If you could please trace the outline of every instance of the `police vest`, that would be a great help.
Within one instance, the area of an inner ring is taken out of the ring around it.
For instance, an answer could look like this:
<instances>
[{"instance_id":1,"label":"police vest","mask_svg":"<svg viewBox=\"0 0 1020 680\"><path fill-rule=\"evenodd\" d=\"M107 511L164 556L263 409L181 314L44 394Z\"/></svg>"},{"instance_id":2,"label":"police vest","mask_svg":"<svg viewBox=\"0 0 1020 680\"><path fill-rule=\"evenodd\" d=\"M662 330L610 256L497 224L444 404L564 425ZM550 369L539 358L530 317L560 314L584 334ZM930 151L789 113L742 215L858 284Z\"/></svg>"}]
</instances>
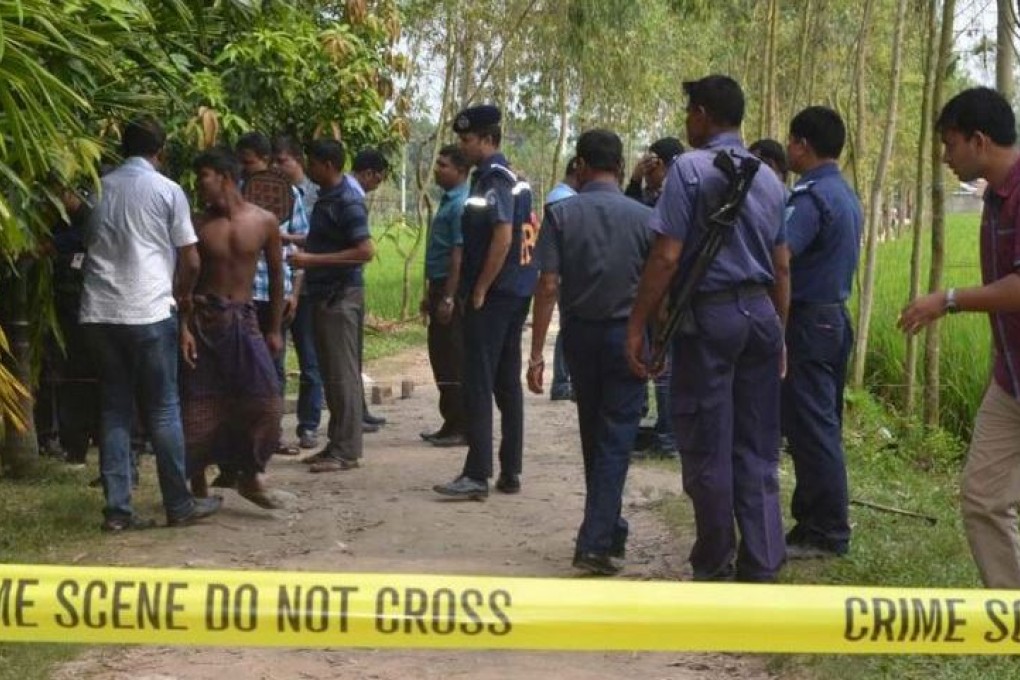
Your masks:
<instances>
[{"instance_id":1,"label":"police vest","mask_svg":"<svg viewBox=\"0 0 1020 680\"><path fill-rule=\"evenodd\" d=\"M516 176L510 169L498 164L491 164L478 179L470 197L466 200L462 220L464 255L462 268L461 293L470 295L487 258L495 222L492 215L493 204L497 199L490 194L499 185L510 187L513 205L511 225L512 229L511 244L502 268L488 291L527 298L534 293L538 277L538 270L533 260L533 253L538 237L538 222L533 210L533 197L530 185Z\"/></svg>"}]
</instances>

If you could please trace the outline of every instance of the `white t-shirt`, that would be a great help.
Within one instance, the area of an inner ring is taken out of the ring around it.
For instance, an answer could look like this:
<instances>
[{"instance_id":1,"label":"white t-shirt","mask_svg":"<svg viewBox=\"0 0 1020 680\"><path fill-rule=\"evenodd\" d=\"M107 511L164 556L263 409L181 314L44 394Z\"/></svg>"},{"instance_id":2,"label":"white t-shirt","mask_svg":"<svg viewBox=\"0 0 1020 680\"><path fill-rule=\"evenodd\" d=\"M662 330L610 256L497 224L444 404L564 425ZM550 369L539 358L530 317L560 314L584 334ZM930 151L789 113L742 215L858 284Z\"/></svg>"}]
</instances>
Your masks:
<instances>
[{"instance_id":1,"label":"white t-shirt","mask_svg":"<svg viewBox=\"0 0 1020 680\"><path fill-rule=\"evenodd\" d=\"M174 308L173 283L176 264L176 249L197 242L187 198L179 185L156 171L151 163L141 157L133 157L104 177L99 202L90 217L86 230L87 255L84 266L84 285L80 313L80 322L140 325L155 323L169 318Z\"/></svg>"}]
</instances>

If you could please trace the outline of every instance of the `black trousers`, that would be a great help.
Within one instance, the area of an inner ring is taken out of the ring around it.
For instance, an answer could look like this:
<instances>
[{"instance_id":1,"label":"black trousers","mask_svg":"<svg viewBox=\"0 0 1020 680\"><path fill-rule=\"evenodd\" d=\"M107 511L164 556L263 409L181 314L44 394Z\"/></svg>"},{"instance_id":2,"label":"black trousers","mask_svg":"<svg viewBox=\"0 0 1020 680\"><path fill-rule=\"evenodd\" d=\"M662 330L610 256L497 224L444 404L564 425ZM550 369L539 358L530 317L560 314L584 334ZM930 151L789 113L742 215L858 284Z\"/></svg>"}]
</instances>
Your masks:
<instances>
[{"instance_id":1,"label":"black trousers","mask_svg":"<svg viewBox=\"0 0 1020 680\"><path fill-rule=\"evenodd\" d=\"M428 328L428 351L433 374L439 393L439 410L443 420L441 430L444 434L455 435L463 433L465 428L464 399L462 387L463 338L461 305L455 303L451 319L446 324L439 322L439 308L444 296L445 278L429 281L428 298L429 323Z\"/></svg>"}]
</instances>

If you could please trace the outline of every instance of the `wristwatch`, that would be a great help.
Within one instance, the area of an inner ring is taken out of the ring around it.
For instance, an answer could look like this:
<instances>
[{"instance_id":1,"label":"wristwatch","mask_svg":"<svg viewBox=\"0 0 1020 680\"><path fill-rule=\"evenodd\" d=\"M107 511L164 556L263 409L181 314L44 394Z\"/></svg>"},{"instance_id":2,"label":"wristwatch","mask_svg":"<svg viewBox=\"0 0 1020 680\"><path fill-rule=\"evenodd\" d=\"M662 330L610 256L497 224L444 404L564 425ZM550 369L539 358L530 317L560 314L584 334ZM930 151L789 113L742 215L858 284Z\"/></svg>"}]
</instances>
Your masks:
<instances>
[{"instance_id":1,"label":"wristwatch","mask_svg":"<svg viewBox=\"0 0 1020 680\"><path fill-rule=\"evenodd\" d=\"M441 304L446 305L452 305L454 302L454 298L451 296L446 296L441 299Z\"/></svg>"},{"instance_id":2,"label":"wristwatch","mask_svg":"<svg viewBox=\"0 0 1020 680\"><path fill-rule=\"evenodd\" d=\"M950 288L946 291L945 308L948 313L954 314L960 311L956 298L956 288Z\"/></svg>"}]
</instances>

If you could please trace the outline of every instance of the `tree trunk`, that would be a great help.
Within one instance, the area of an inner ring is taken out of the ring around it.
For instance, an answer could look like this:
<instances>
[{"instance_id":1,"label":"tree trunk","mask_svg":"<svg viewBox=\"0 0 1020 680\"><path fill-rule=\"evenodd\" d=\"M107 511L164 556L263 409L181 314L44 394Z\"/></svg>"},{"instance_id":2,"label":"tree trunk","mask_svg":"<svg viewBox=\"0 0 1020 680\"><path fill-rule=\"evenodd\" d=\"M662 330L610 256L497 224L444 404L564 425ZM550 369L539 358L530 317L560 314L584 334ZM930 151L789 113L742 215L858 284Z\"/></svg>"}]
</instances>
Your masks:
<instances>
[{"instance_id":1,"label":"tree trunk","mask_svg":"<svg viewBox=\"0 0 1020 680\"><path fill-rule=\"evenodd\" d=\"M766 72L765 77L768 96L763 103L765 115L763 136L775 139L778 135L777 127L778 123L777 107L778 103L777 76L777 38L778 30L779 0L769 0Z\"/></svg>"},{"instance_id":2,"label":"tree trunk","mask_svg":"<svg viewBox=\"0 0 1020 680\"><path fill-rule=\"evenodd\" d=\"M1011 0L997 0L997 36L996 59L996 89L1012 104L1015 90L1014 77L1014 51L1013 46L1014 16L1015 8L1011 7Z\"/></svg>"},{"instance_id":3,"label":"tree trunk","mask_svg":"<svg viewBox=\"0 0 1020 680\"><path fill-rule=\"evenodd\" d=\"M871 195L865 193L863 162L866 155L866 133L868 122L867 118L866 91L867 51L874 0L865 0L861 21L853 77L853 87L856 109L852 140L851 166L856 194L861 198L864 218L863 250L866 258L877 246L875 235L877 224L871 213ZM858 387L862 386L867 350L871 308L870 295L866 281L868 270L867 265L858 272L858 287L860 298L856 322L857 336L851 369L851 385Z\"/></svg>"},{"instance_id":4,"label":"tree trunk","mask_svg":"<svg viewBox=\"0 0 1020 680\"><path fill-rule=\"evenodd\" d=\"M868 122L867 115L866 80L868 45L869 40L874 0L865 0L857 46L853 80L855 97L856 111L853 140L853 152L851 158L854 183L858 196L865 197L866 179L864 175L863 165L867 152L866 135ZM868 214L867 205L864 213Z\"/></svg>"},{"instance_id":5,"label":"tree trunk","mask_svg":"<svg viewBox=\"0 0 1020 680\"><path fill-rule=\"evenodd\" d=\"M799 54L794 82L788 111L787 120L792 119L800 102L800 95L803 83L803 75L808 56L808 49L810 42L810 30L814 0L805 0L802 14Z\"/></svg>"},{"instance_id":6,"label":"tree trunk","mask_svg":"<svg viewBox=\"0 0 1020 680\"><path fill-rule=\"evenodd\" d=\"M942 154L940 138L934 133L935 122L943 104L945 82L952 50L956 0L943 0L941 33L935 71L932 100L931 164L932 168L932 241L928 291L933 292L940 290L942 286L944 259L945 206L944 170L942 166ZM926 427L937 427L939 423L940 371L940 324L938 320L926 327L925 350L924 422Z\"/></svg>"},{"instance_id":7,"label":"tree trunk","mask_svg":"<svg viewBox=\"0 0 1020 680\"><path fill-rule=\"evenodd\" d=\"M927 217L926 203L928 168L932 115L932 67L937 57L937 42L936 38L937 24L938 0L929 0L926 10L926 45L923 66L924 75L921 117L915 166L915 196L911 219L912 239L910 266L910 289L908 299L913 300L919 295L921 282L921 253L923 228ZM917 405L918 388L917 379L918 349L918 335L908 335L906 341L906 392L904 404L905 413L910 417L914 415Z\"/></svg>"},{"instance_id":8,"label":"tree trunk","mask_svg":"<svg viewBox=\"0 0 1020 680\"><path fill-rule=\"evenodd\" d=\"M871 188L869 203L870 213L867 222L867 231L863 281L859 299L857 343L853 364L852 383L858 389L863 386L870 333L870 324L873 311L877 253L880 229L883 225L883 191L885 179L892 154L898 115L899 96L902 67L903 40L907 5L907 0L898 0L892 49L892 66L890 80L890 97L885 119L883 141Z\"/></svg>"},{"instance_id":9,"label":"tree trunk","mask_svg":"<svg viewBox=\"0 0 1020 680\"><path fill-rule=\"evenodd\" d=\"M14 421L5 414L4 419L4 437L0 452L0 461L5 475L16 478L24 477L30 474L39 461L39 450L33 414L33 399L27 390L20 396L18 405L27 427L19 429ZM10 371L21 385L30 385L31 376L32 349L30 341L30 324L28 319L27 260L23 260L13 281L14 293L11 308L11 319L8 330L12 361L9 365Z\"/></svg>"},{"instance_id":10,"label":"tree trunk","mask_svg":"<svg viewBox=\"0 0 1020 680\"><path fill-rule=\"evenodd\" d=\"M567 134L568 123L567 90L567 65L564 59L560 65L560 70L558 82L557 102L559 121L559 126L557 139L553 154L551 173L551 182L555 182L559 177L559 166Z\"/></svg>"}]
</instances>

